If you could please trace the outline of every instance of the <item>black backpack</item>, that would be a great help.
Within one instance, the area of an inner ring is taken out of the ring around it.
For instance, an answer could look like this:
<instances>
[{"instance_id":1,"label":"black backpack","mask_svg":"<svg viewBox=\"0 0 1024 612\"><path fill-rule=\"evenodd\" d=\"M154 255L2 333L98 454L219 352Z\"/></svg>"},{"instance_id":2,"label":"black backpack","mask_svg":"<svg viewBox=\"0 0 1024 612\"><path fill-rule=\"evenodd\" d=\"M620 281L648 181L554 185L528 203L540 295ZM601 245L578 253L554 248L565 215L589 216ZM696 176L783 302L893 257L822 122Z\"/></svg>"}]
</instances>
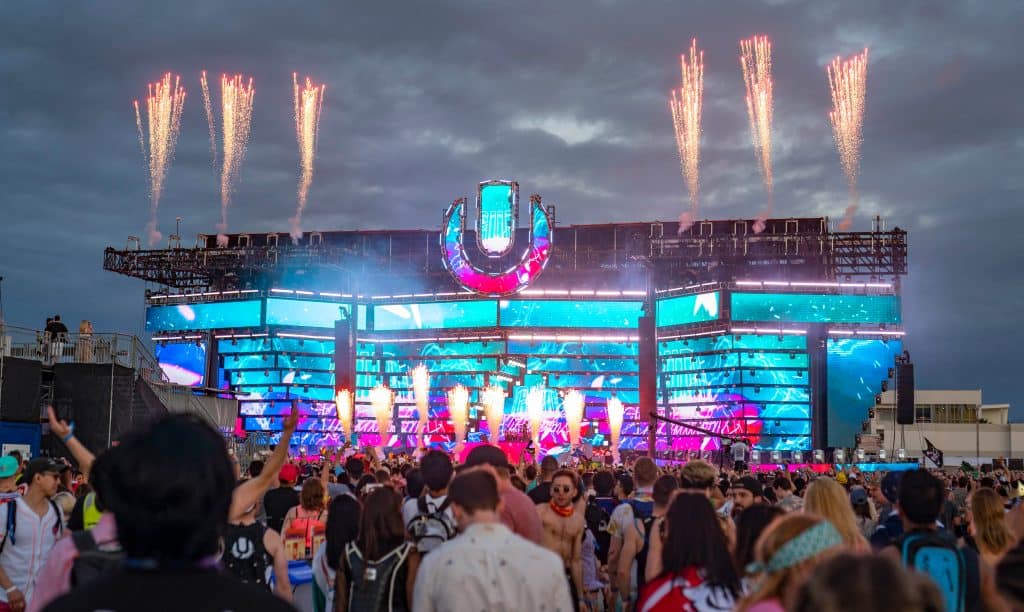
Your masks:
<instances>
[{"instance_id":1,"label":"black backpack","mask_svg":"<svg viewBox=\"0 0 1024 612\"><path fill-rule=\"evenodd\" d=\"M407 530L421 553L428 553L447 541L452 539L456 534L455 528L446 514L451 498L447 497L443 503L432 512L428 507L426 497L422 496L417 499L417 506L419 514L412 519L407 526Z\"/></svg>"},{"instance_id":2,"label":"black backpack","mask_svg":"<svg viewBox=\"0 0 1024 612\"><path fill-rule=\"evenodd\" d=\"M72 531L72 539L78 553L73 563L70 578L70 584L72 588L88 584L99 578L117 572L122 566L126 555L116 541L97 543L93 534L90 530Z\"/></svg>"},{"instance_id":3,"label":"black backpack","mask_svg":"<svg viewBox=\"0 0 1024 612\"><path fill-rule=\"evenodd\" d=\"M608 531L608 526L610 523L610 517L609 513L592 499L589 499L585 509L585 520L587 527L594 536L596 544L595 550L595 554L602 564L607 564L607 559L611 541L611 535Z\"/></svg>"},{"instance_id":4,"label":"black backpack","mask_svg":"<svg viewBox=\"0 0 1024 612\"><path fill-rule=\"evenodd\" d=\"M267 527L258 522L251 525L228 524L224 537L224 550L222 561L226 571L240 580L244 583L260 585L269 587L267 579L267 568L271 567L272 561L266 551L263 540Z\"/></svg>"},{"instance_id":5,"label":"black backpack","mask_svg":"<svg viewBox=\"0 0 1024 612\"><path fill-rule=\"evenodd\" d=\"M637 567L637 587L639 589L645 585L646 581L645 577L646 565L654 519L653 512L653 502L648 501L646 502L631 500L627 502L632 507L634 515L634 520L640 521L644 529L644 534L643 547L636 557Z\"/></svg>"},{"instance_id":6,"label":"black backpack","mask_svg":"<svg viewBox=\"0 0 1024 612\"><path fill-rule=\"evenodd\" d=\"M399 568L406 563L413 547L412 543L404 542L376 561L366 561L354 541L346 544L344 556L346 567L349 573L349 611L354 612L376 612L380 610L387 610L391 612L405 612L402 608L396 606L395 596L398 591L404 592L406 585L404 581L399 584Z\"/></svg>"}]
</instances>

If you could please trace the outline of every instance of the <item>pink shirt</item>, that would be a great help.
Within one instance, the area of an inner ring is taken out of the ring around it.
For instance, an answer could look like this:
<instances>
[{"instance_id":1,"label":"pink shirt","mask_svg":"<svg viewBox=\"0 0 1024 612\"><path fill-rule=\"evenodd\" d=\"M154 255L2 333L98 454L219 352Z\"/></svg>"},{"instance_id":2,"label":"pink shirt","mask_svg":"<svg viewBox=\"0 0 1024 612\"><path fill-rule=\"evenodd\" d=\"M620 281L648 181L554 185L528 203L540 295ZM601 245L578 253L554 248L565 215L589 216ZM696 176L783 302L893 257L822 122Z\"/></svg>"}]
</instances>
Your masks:
<instances>
[{"instance_id":1,"label":"pink shirt","mask_svg":"<svg viewBox=\"0 0 1024 612\"><path fill-rule=\"evenodd\" d=\"M70 591L70 576L73 564L78 555L78 551L71 537L64 537L54 546L49 555L37 578L34 594L28 603L27 612L37 612L58 597ZM116 540L116 523L112 513L103 513L99 521L90 532L98 544Z\"/></svg>"},{"instance_id":2,"label":"pink shirt","mask_svg":"<svg viewBox=\"0 0 1024 612\"><path fill-rule=\"evenodd\" d=\"M500 492L503 507L501 511L501 520L511 530L522 537L538 545L542 544L542 524L534 502L524 493L510 484L506 483Z\"/></svg>"}]
</instances>

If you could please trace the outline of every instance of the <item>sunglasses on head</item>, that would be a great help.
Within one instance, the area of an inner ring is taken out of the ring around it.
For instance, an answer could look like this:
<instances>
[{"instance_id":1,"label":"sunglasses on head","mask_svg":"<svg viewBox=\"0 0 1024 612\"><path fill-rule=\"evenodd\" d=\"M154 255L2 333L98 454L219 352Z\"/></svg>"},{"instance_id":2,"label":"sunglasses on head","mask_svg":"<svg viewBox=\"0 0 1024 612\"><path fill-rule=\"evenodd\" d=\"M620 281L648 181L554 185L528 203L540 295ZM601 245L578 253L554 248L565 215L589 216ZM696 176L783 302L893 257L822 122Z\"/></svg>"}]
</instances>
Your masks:
<instances>
[{"instance_id":1,"label":"sunglasses on head","mask_svg":"<svg viewBox=\"0 0 1024 612\"><path fill-rule=\"evenodd\" d=\"M572 487L567 485L562 485L560 486L552 486L551 488L552 492L559 493L569 493L572 491Z\"/></svg>"}]
</instances>

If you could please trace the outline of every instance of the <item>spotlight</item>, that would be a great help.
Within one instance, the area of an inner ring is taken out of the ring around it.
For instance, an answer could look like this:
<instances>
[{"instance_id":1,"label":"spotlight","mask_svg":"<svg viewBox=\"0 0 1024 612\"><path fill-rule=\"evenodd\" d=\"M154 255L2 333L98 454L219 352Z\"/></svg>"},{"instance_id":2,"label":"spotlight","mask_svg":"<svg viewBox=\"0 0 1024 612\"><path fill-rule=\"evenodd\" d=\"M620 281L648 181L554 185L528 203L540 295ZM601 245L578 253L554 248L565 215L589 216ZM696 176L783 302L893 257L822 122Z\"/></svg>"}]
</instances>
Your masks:
<instances>
[{"instance_id":1,"label":"spotlight","mask_svg":"<svg viewBox=\"0 0 1024 612\"><path fill-rule=\"evenodd\" d=\"M856 449L855 454L857 462L864 462L866 454L864 449L863 448L860 448Z\"/></svg>"},{"instance_id":2,"label":"spotlight","mask_svg":"<svg viewBox=\"0 0 1024 612\"><path fill-rule=\"evenodd\" d=\"M803 453L798 450L791 452L791 461L798 464L803 463Z\"/></svg>"},{"instance_id":3,"label":"spotlight","mask_svg":"<svg viewBox=\"0 0 1024 612\"><path fill-rule=\"evenodd\" d=\"M760 463L760 450L750 450L750 460L751 464L756 464Z\"/></svg>"},{"instance_id":4,"label":"spotlight","mask_svg":"<svg viewBox=\"0 0 1024 612\"><path fill-rule=\"evenodd\" d=\"M774 450L770 454L770 462L775 464L779 464L782 460L782 456L780 451Z\"/></svg>"},{"instance_id":5,"label":"spotlight","mask_svg":"<svg viewBox=\"0 0 1024 612\"><path fill-rule=\"evenodd\" d=\"M823 450L817 449L813 451L813 457L814 463L820 464L825 462L825 454Z\"/></svg>"},{"instance_id":6,"label":"spotlight","mask_svg":"<svg viewBox=\"0 0 1024 612\"><path fill-rule=\"evenodd\" d=\"M846 456L845 449L838 448L834 450L834 458L835 462L840 463L845 462Z\"/></svg>"},{"instance_id":7,"label":"spotlight","mask_svg":"<svg viewBox=\"0 0 1024 612\"><path fill-rule=\"evenodd\" d=\"M883 461L887 459L887 453L886 449L882 448L878 451L877 457L878 455L878 459Z\"/></svg>"},{"instance_id":8,"label":"spotlight","mask_svg":"<svg viewBox=\"0 0 1024 612\"><path fill-rule=\"evenodd\" d=\"M898 449L897 448L896 455L898 460L903 461L905 460L907 456L906 449L902 448Z\"/></svg>"}]
</instances>

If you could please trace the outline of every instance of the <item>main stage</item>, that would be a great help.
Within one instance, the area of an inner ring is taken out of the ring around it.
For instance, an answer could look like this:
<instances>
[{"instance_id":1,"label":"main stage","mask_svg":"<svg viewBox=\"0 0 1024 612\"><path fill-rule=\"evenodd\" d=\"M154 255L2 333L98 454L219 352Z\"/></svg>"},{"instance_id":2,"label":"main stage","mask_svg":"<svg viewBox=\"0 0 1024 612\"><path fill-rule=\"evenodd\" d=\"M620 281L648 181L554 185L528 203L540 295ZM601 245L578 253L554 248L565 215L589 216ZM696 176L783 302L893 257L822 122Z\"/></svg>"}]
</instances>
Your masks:
<instances>
[{"instance_id":1,"label":"main stage","mask_svg":"<svg viewBox=\"0 0 1024 612\"><path fill-rule=\"evenodd\" d=\"M572 389L585 395L582 438L593 447L606 446L609 434L606 407L613 396L626 406L620 449L647 453L652 439L660 456L717 449L724 438L745 438L756 450L789 452L852 446L904 346L900 285L906 271L907 239L902 229L884 230L879 219L868 232L833 232L826 218L770 219L758 235L750 219L703 221L681 231L674 221L556 226L554 210L531 198L531 226L517 228L518 192L512 212L496 220L484 190L511 182L482 182L475 230L465 229L465 201L452 204L439 230L350 231L310 232L294 245L286 233L234 234L220 247L215 235L200 235L194 246L171 245L166 250L106 249L104 268L159 285L146 294L146 325L165 371L178 382L240 393L240 426L247 431L277 431L293 404L302 412L296 443L312 448L343 443L334 400L337 390L354 389L357 443L414 449L418 420L410 373L420 363L431 372L427 443L450 449L455 444L445 394L459 384L470 392L469 443L489 439L489 426L479 407L481 390L496 384L507 393L501 436L511 449L527 440L527 397L532 388L544 394L540 444L546 449L563 450L568 441L562 399ZM395 391L392 435L381 441L369 403L369 391L380 384ZM668 417L685 425L651 420L652 415Z\"/></svg>"}]
</instances>

